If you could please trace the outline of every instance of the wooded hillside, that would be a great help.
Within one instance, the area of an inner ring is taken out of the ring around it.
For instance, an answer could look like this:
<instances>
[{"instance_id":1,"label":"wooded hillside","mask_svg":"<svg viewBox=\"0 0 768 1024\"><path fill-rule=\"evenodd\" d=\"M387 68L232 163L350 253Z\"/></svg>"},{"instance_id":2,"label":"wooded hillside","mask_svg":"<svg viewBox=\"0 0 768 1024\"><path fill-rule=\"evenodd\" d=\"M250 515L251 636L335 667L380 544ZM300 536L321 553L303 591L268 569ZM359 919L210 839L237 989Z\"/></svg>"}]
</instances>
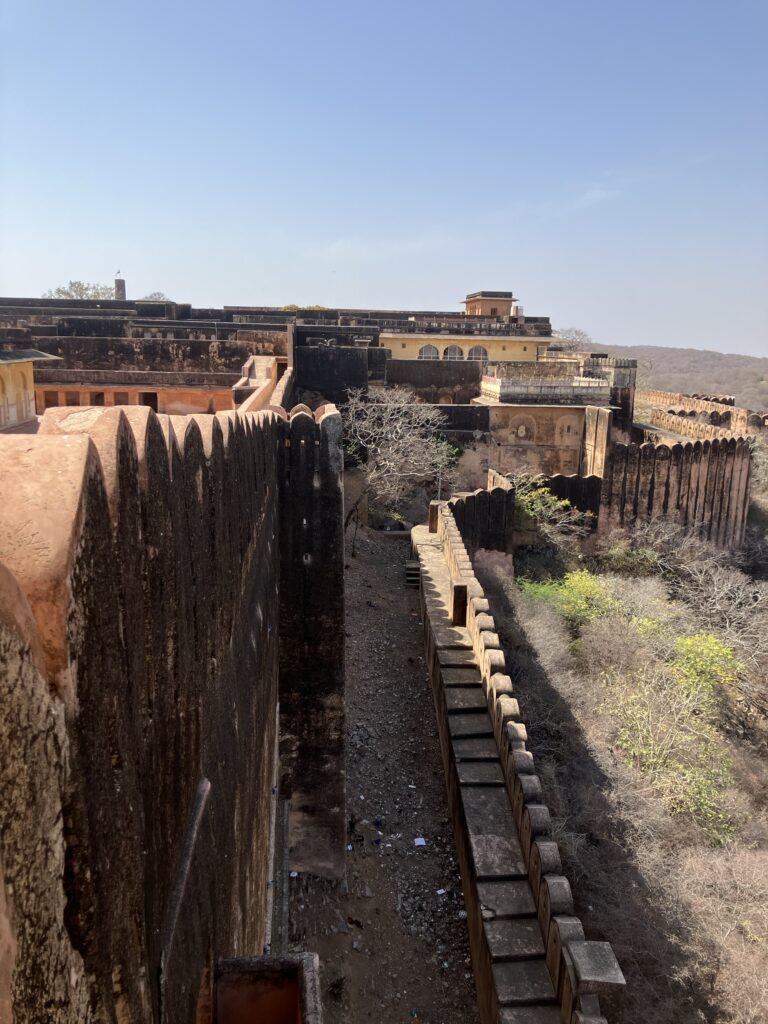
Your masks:
<instances>
[{"instance_id":1,"label":"wooded hillside","mask_svg":"<svg viewBox=\"0 0 768 1024\"><path fill-rule=\"evenodd\" d=\"M768 358L764 358L684 348L670 348L655 346L607 346L601 350L622 357L636 358L638 362L638 386L689 393L735 394L737 404L759 412L768 409Z\"/></svg>"}]
</instances>

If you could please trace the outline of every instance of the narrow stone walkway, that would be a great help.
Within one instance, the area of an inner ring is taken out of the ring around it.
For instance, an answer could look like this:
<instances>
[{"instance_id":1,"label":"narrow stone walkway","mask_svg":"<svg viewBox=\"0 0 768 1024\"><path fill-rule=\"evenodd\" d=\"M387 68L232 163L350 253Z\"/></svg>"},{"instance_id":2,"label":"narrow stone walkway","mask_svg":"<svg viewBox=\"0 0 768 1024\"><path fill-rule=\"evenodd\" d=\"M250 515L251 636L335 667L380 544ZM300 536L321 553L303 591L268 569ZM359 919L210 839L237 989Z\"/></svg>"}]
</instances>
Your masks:
<instances>
[{"instance_id":1,"label":"narrow stone walkway","mask_svg":"<svg viewBox=\"0 0 768 1024\"><path fill-rule=\"evenodd\" d=\"M454 852L434 709L425 669L417 590L406 590L404 563L410 546L403 540L388 540L360 531L356 559L347 554L347 809L349 826L346 882L337 884L303 876L290 879L290 947L320 954L325 1024L358 1024L371 1020L391 1024L417 1021L432 1024L474 1024L478 1021L461 884Z\"/></svg>"}]
</instances>

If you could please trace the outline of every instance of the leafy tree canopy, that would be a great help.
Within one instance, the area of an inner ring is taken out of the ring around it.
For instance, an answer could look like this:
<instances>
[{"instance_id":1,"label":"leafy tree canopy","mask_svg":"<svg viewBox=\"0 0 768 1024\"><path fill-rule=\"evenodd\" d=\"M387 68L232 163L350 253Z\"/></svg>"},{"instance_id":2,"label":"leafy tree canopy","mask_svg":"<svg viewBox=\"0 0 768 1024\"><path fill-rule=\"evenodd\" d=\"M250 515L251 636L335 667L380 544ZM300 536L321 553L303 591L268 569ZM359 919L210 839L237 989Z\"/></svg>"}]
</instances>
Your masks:
<instances>
[{"instance_id":1,"label":"leafy tree canopy","mask_svg":"<svg viewBox=\"0 0 768 1024\"><path fill-rule=\"evenodd\" d=\"M86 300L101 300L114 299L115 295L113 285L85 282L77 280L71 280L65 285L57 287L44 293L43 298Z\"/></svg>"}]
</instances>

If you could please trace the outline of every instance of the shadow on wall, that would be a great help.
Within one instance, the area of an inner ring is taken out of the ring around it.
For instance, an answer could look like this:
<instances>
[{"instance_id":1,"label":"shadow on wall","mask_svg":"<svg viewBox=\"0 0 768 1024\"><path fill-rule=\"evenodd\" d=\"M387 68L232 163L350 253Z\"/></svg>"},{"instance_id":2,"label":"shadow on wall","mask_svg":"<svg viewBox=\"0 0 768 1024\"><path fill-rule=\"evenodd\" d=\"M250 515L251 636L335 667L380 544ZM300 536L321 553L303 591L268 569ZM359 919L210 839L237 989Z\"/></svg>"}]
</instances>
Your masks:
<instances>
[{"instance_id":1,"label":"shadow on wall","mask_svg":"<svg viewBox=\"0 0 768 1024\"><path fill-rule=\"evenodd\" d=\"M260 953L264 940L278 695L294 746L292 786L302 808L301 854L315 869L340 874L344 860L343 648L343 570L340 417L331 406L314 417L306 410L171 417L134 407L48 410L36 437L0 436L0 492L17 498L0 504L0 855L8 889L0 894L0 942L15 949L12 996L6 971L0 970L0 1005L13 999L15 1019L74 1024L86 1019L159 1021L193 1020L215 957L237 950ZM12 889L12 914L2 903Z\"/></svg>"},{"instance_id":2,"label":"shadow on wall","mask_svg":"<svg viewBox=\"0 0 768 1024\"><path fill-rule=\"evenodd\" d=\"M649 1019L658 1024L695 1024L714 1018L706 992L692 990L685 979L689 963L689 931L682 908L666 901L660 889L653 890L631 853L637 830L617 811L612 779L595 757L592 746L571 709L574 697L553 681L544 668L518 619L498 574L481 558L475 562L475 571L493 607L496 626L526 723L532 752L542 773L547 801L556 807L551 778L564 801L561 813L568 831L585 837L575 857L561 836L561 848L569 877L573 879L577 914L581 917L588 939L611 941L627 980L627 992L615 1002L601 995L603 1014L615 1024L628 1024ZM715 952L700 948L696 952L698 963L715 963Z\"/></svg>"}]
</instances>

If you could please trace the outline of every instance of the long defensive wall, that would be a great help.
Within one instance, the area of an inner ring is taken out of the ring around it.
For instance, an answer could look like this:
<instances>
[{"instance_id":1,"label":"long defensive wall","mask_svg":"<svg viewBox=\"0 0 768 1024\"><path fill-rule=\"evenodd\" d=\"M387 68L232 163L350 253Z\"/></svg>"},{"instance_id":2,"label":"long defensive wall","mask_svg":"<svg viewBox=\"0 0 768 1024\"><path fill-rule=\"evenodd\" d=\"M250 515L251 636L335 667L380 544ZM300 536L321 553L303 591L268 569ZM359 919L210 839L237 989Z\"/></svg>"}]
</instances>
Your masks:
<instances>
[{"instance_id":1,"label":"long defensive wall","mask_svg":"<svg viewBox=\"0 0 768 1024\"><path fill-rule=\"evenodd\" d=\"M278 704L290 749L283 786L291 802L291 859L320 874L340 874L344 850L343 716L344 711L343 532L339 413L328 405L313 415L303 408L187 417L157 416L148 408L50 410L36 436L0 436L0 858L0 1017L9 1012L17 1022L192 1021L209 998L212 964L222 956L261 953L265 937L271 807L275 777Z\"/></svg>"}]
</instances>

